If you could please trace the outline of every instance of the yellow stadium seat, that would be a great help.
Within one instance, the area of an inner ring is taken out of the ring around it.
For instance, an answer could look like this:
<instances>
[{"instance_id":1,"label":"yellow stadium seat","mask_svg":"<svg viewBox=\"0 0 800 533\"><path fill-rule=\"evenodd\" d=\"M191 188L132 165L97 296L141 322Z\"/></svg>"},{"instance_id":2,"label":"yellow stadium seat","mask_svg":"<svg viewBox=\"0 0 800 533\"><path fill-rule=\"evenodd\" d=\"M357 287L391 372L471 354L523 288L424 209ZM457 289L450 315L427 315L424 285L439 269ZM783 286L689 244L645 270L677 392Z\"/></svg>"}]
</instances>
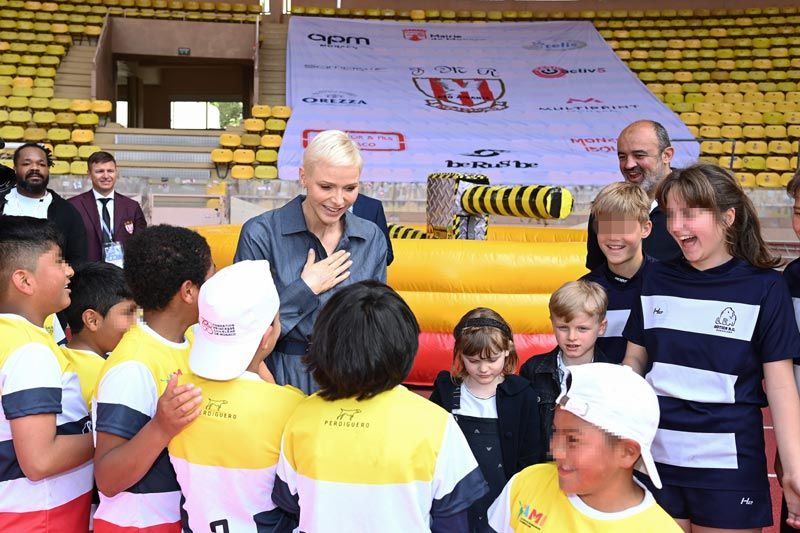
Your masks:
<instances>
[{"instance_id":1,"label":"yellow stadium seat","mask_svg":"<svg viewBox=\"0 0 800 533\"><path fill-rule=\"evenodd\" d=\"M0 138L6 141L22 141L24 137L24 128L19 126L11 125L6 125L1 127L0 128Z\"/></svg>"},{"instance_id":2,"label":"yellow stadium seat","mask_svg":"<svg viewBox=\"0 0 800 533\"><path fill-rule=\"evenodd\" d=\"M245 180L254 178L254 168L250 165L233 165L231 168L231 177L235 179L241 179Z\"/></svg>"},{"instance_id":3,"label":"yellow stadium seat","mask_svg":"<svg viewBox=\"0 0 800 533\"><path fill-rule=\"evenodd\" d=\"M703 141L700 146L700 150L702 154L718 156L726 152L724 152L721 142L717 141Z\"/></svg>"},{"instance_id":4,"label":"yellow stadium seat","mask_svg":"<svg viewBox=\"0 0 800 533\"><path fill-rule=\"evenodd\" d=\"M72 131L71 138L72 142L76 144L88 144L94 142L94 131L87 129L76 129Z\"/></svg>"},{"instance_id":5,"label":"yellow stadium seat","mask_svg":"<svg viewBox=\"0 0 800 533\"><path fill-rule=\"evenodd\" d=\"M742 158L735 156L721 156L718 161L719 166L721 166L726 169L739 170L743 168L743 163Z\"/></svg>"},{"instance_id":6,"label":"yellow stadium seat","mask_svg":"<svg viewBox=\"0 0 800 533\"><path fill-rule=\"evenodd\" d=\"M73 127L76 123L77 118L75 113L69 112L58 112L55 117L55 123L60 126L69 128Z\"/></svg>"},{"instance_id":7,"label":"yellow stadium seat","mask_svg":"<svg viewBox=\"0 0 800 533\"><path fill-rule=\"evenodd\" d=\"M782 125L769 125L764 127L764 136L769 139L774 139L779 140L786 139L788 134L786 126Z\"/></svg>"},{"instance_id":8,"label":"yellow stadium seat","mask_svg":"<svg viewBox=\"0 0 800 533\"><path fill-rule=\"evenodd\" d=\"M271 114L271 107L268 105L254 105L252 108L251 113L253 117L264 120L265 119L270 118Z\"/></svg>"},{"instance_id":9,"label":"yellow stadium seat","mask_svg":"<svg viewBox=\"0 0 800 533\"><path fill-rule=\"evenodd\" d=\"M101 148L95 145L88 144L86 145L82 145L78 147L78 157L83 160L87 160L91 155L101 150Z\"/></svg>"},{"instance_id":10,"label":"yellow stadium seat","mask_svg":"<svg viewBox=\"0 0 800 533\"><path fill-rule=\"evenodd\" d=\"M70 111L77 113L86 113L91 111L92 104L90 100L80 99L72 99L70 107Z\"/></svg>"},{"instance_id":11,"label":"yellow stadium seat","mask_svg":"<svg viewBox=\"0 0 800 533\"><path fill-rule=\"evenodd\" d=\"M86 161L72 161L70 164L70 174L78 176L84 176L88 174L88 166Z\"/></svg>"},{"instance_id":12,"label":"yellow stadium seat","mask_svg":"<svg viewBox=\"0 0 800 533\"><path fill-rule=\"evenodd\" d=\"M110 113L112 110L112 102L107 100L92 100L90 108L91 112L101 115Z\"/></svg>"},{"instance_id":13,"label":"yellow stadium seat","mask_svg":"<svg viewBox=\"0 0 800 533\"><path fill-rule=\"evenodd\" d=\"M244 130L248 132L255 133L259 133L265 130L265 123L263 119L257 118L248 118L243 121Z\"/></svg>"},{"instance_id":14,"label":"yellow stadium seat","mask_svg":"<svg viewBox=\"0 0 800 533\"><path fill-rule=\"evenodd\" d=\"M742 133L743 137L750 139L763 139L765 136L765 130L763 126L757 125L749 125L742 128Z\"/></svg>"},{"instance_id":15,"label":"yellow stadium seat","mask_svg":"<svg viewBox=\"0 0 800 533\"><path fill-rule=\"evenodd\" d=\"M272 106L272 117L278 119L282 119L287 120L291 115L291 108L288 106Z\"/></svg>"},{"instance_id":16,"label":"yellow stadium seat","mask_svg":"<svg viewBox=\"0 0 800 533\"><path fill-rule=\"evenodd\" d=\"M260 164L275 164L278 159L278 154L276 150L272 149L260 149L256 154L256 161Z\"/></svg>"},{"instance_id":17,"label":"yellow stadium seat","mask_svg":"<svg viewBox=\"0 0 800 533\"><path fill-rule=\"evenodd\" d=\"M766 158L766 168L771 171L780 172L784 172L792 170L790 160L788 157L782 156L771 156Z\"/></svg>"},{"instance_id":18,"label":"yellow stadium seat","mask_svg":"<svg viewBox=\"0 0 800 533\"><path fill-rule=\"evenodd\" d=\"M237 134L228 133L224 133L220 135L220 146L227 148L238 148L241 144L241 137Z\"/></svg>"},{"instance_id":19,"label":"yellow stadium seat","mask_svg":"<svg viewBox=\"0 0 800 533\"><path fill-rule=\"evenodd\" d=\"M781 178L781 174L774 172L760 172L756 174L756 183L758 187L769 188L778 188L782 187Z\"/></svg>"},{"instance_id":20,"label":"yellow stadium seat","mask_svg":"<svg viewBox=\"0 0 800 533\"><path fill-rule=\"evenodd\" d=\"M212 162L216 164L230 164L233 160L233 151L229 149L217 148L212 150L211 155Z\"/></svg>"},{"instance_id":21,"label":"yellow stadium seat","mask_svg":"<svg viewBox=\"0 0 800 533\"><path fill-rule=\"evenodd\" d=\"M65 98L53 98L50 103L51 109L56 112L68 111L70 109L71 101Z\"/></svg>"},{"instance_id":22,"label":"yellow stadium seat","mask_svg":"<svg viewBox=\"0 0 800 533\"><path fill-rule=\"evenodd\" d=\"M792 145L790 142L782 140L773 140L768 143L768 152L775 155L790 155L794 153Z\"/></svg>"},{"instance_id":23,"label":"yellow stadium seat","mask_svg":"<svg viewBox=\"0 0 800 533\"><path fill-rule=\"evenodd\" d=\"M70 140L70 130L63 128L50 128L47 133L47 137L48 141L54 144L66 142Z\"/></svg>"},{"instance_id":24,"label":"yellow stadium seat","mask_svg":"<svg viewBox=\"0 0 800 533\"><path fill-rule=\"evenodd\" d=\"M54 147L53 155L57 160L61 160L70 161L78 156L78 149L75 145L69 144L59 144Z\"/></svg>"},{"instance_id":25,"label":"yellow stadium seat","mask_svg":"<svg viewBox=\"0 0 800 533\"><path fill-rule=\"evenodd\" d=\"M260 135L252 133L245 133L241 135L241 146L249 148L257 148L260 144Z\"/></svg>"},{"instance_id":26,"label":"yellow stadium seat","mask_svg":"<svg viewBox=\"0 0 800 533\"><path fill-rule=\"evenodd\" d=\"M88 113L79 113L76 118L76 124L82 128L92 128L96 127L99 123L99 117L94 113L86 112Z\"/></svg>"},{"instance_id":27,"label":"yellow stadium seat","mask_svg":"<svg viewBox=\"0 0 800 533\"><path fill-rule=\"evenodd\" d=\"M750 140L745 143L745 151L750 155L766 155L768 152L768 146L766 142L762 141Z\"/></svg>"},{"instance_id":28,"label":"yellow stadium seat","mask_svg":"<svg viewBox=\"0 0 800 533\"><path fill-rule=\"evenodd\" d=\"M781 112L769 112L763 114L763 123L766 125L781 125L786 123L785 115Z\"/></svg>"},{"instance_id":29,"label":"yellow stadium seat","mask_svg":"<svg viewBox=\"0 0 800 533\"><path fill-rule=\"evenodd\" d=\"M35 97L30 97L29 100L29 109L32 111L38 111L45 110L49 109L49 99L45 98Z\"/></svg>"},{"instance_id":30,"label":"yellow stadium seat","mask_svg":"<svg viewBox=\"0 0 800 533\"><path fill-rule=\"evenodd\" d=\"M54 89L51 87L33 87L31 96L34 98L44 99L48 100L49 105L49 99L53 97L54 93Z\"/></svg>"},{"instance_id":31,"label":"yellow stadium seat","mask_svg":"<svg viewBox=\"0 0 800 533\"><path fill-rule=\"evenodd\" d=\"M29 124L33 120L30 112L26 110L14 110L9 112L8 122L11 122L12 124L25 125Z\"/></svg>"},{"instance_id":32,"label":"yellow stadium seat","mask_svg":"<svg viewBox=\"0 0 800 533\"><path fill-rule=\"evenodd\" d=\"M749 171L764 171L766 168L766 159L761 156L752 156L748 155L743 157L742 164L743 162L743 168Z\"/></svg>"},{"instance_id":33,"label":"yellow stadium seat","mask_svg":"<svg viewBox=\"0 0 800 533\"><path fill-rule=\"evenodd\" d=\"M699 129L699 136L705 138L717 138L721 136L721 128L718 126L701 126Z\"/></svg>"},{"instance_id":34,"label":"yellow stadium seat","mask_svg":"<svg viewBox=\"0 0 800 533\"><path fill-rule=\"evenodd\" d=\"M260 165L254 168L254 177L258 179L276 179L278 176L278 170L275 166L267 165Z\"/></svg>"},{"instance_id":35,"label":"yellow stadium seat","mask_svg":"<svg viewBox=\"0 0 800 533\"><path fill-rule=\"evenodd\" d=\"M35 124L42 126L48 126L55 123L55 114L50 111L38 111L33 113L32 119Z\"/></svg>"},{"instance_id":36,"label":"yellow stadium seat","mask_svg":"<svg viewBox=\"0 0 800 533\"><path fill-rule=\"evenodd\" d=\"M233 152L233 162L236 164L253 164L255 161L255 154L253 150L245 149L238 149Z\"/></svg>"},{"instance_id":37,"label":"yellow stadium seat","mask_svg":"<svg viewBox=\"0 0 800 533\"><path fill-rule=\"evenodd\" d=\"M267 148L278 149L280 146L283 138L279 135L273 134L266 134L261 137L260 142L260 146Z\"/></svg>"},{"instance_id":38,"label":"yellow stadium seat","mask_svg":"<svg viewBox=\"0 0 800 533\"><path fill-rule=\"evenodd\" d=\"M70 174L70 166L69 162L61 160L55 160L52 167L50 169L50 175L66 175Z\"/></svg>"},{"instance_id":39,"label":"yellow stadium seat","mask_svg":"<svg viewBox=\"0 0 800 533\"><path fill-rule=\"evenodd\" d=\"M727 125L720 128L720 136L726 138L735 139L739 139L743 137L743 130L741 126L735 125Z\"/></svg>"},{"instance_id":40,"label":"yellow stadium seat","mask_svg":"<svg viewBox=\"0 0 800 533\"><path fill-rule=\"evenodd\" d=\"M736 172L735 176L743 188L752 188L757 186L756 178L753 173L745 172Z\"/></svg>"}]
</instances>

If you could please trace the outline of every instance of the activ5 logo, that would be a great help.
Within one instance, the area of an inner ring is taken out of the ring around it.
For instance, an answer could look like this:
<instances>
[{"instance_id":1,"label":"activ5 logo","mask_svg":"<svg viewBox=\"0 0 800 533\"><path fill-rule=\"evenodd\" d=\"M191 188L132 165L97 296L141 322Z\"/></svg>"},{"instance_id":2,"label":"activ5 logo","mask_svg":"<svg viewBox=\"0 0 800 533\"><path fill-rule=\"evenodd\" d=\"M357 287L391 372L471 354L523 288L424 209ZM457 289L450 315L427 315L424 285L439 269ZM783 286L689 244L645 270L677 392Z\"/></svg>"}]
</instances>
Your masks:
<instances>
[{"instance_id":1,"label":"activ5 logo","mask_svg":"<svg viewBox=\"0 0 800 533\"><path fill-rule=\"evenodd\" d=\"M586 75L601 74L606 72L606 68L602 67L578 68L567 69L559 66L548 65L546 66L540 66L531 71L538 77L548 79L561 78L570 75Z\"/></svg>"}]
</instances>

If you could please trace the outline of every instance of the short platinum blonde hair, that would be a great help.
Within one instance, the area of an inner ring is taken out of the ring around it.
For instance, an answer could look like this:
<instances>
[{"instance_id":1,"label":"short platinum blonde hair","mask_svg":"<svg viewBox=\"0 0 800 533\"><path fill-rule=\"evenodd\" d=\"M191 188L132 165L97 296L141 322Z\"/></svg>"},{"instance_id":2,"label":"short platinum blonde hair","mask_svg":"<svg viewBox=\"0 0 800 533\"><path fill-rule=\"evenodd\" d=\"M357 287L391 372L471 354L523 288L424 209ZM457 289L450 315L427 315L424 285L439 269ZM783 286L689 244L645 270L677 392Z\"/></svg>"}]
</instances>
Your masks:
<instances>
[{"instance_id":1,"label":"short platinum blonde hair","mask_svg":"<svg viewBox=\"0 0 800 533\"><path fill-rule=\"evenodd\" d=\"M338 130L326 130L315 136L303 153L303 167L306 173L312 173L314 167L321 164L339 167L348 166L356 166L360 173L363 167L363 160L357 145L345 132Z\"/></svg>"}]
</instances>

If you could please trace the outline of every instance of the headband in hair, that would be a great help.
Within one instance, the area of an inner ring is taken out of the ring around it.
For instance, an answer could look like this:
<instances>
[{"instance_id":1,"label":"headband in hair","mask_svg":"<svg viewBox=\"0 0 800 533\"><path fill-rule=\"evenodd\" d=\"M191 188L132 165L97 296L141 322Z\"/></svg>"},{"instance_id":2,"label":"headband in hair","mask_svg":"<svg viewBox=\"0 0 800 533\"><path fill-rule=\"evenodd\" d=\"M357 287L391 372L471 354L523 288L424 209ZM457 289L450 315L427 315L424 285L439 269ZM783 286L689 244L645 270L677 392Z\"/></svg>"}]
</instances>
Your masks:
<instances>
[{"instance_id":1,"label":"headband in hair","mask_svg":"<svg viewBox=\"0 0 800 533\"><path fill-rule=\"evenodd\" d=\"M488 317L481 317L479 318L470 318L459 323L454 330L454 336L459 337L465 328L476 327L491 327L500 330L507 338L512 338L512 334L510 328L506 325L499 321Z\"/></svg>"}]
</instances>

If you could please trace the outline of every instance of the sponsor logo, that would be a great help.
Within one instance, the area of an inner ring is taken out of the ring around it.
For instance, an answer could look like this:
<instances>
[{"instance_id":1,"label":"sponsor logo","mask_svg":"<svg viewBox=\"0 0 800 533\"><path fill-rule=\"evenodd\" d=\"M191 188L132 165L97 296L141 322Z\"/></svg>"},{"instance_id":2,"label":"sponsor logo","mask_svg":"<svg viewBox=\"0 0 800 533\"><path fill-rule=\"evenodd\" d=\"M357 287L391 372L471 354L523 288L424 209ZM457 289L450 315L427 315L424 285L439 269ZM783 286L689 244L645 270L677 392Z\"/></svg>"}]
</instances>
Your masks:
<instances>
[{"instance_id":1,"label":"sponsor logo","mask_svg":"<svg viewBox=\"0 0 800 533\"><path fill-rule=\"evenodd\" d=\"M503 110L507 108L507 102L500 100L506 91L503 79L493 78L413 78L416 88L431 99L425 101L428 106L443 110L470 113L474 113Z\"/></svg>"},{"instance_id":2,"label":"sponsor logo","mask_svg":"<svg viewBox=\"0 0 800 533\"><path fill-rule=\"evenodd\" d=\"M587 152L597 152L616 153L616 138L604 137L599 137L597 138L571 138L569 143L582 147Z\"/></svg>"},{"instance_id":3,"label":"sponsor logo","mask_svg":"<svg viewBox=\"0 0 800 533\"><path fill-rule=\"evenodd\" d=\"M216 336L229 337L236 335L236 329L234 324L215 324L204 318L201 318L199 322L201 327L207 334Z\"/></svg>"},{"instance_id":4,"label":"sponsor logo","mask_svg":"<svg viewBox=\"0 0 800 533\"><path fill-rule=\"evenodd\" d=\"M403 37L407 40L418 42L423 40L438 41L482 41L487 40L483 37L473 36L465 36L460 34L450 33L444 33L434 32L419 28L408 28L402 30Z\"/></svg>"},{"instance_id":5,"label":"sponsor logo","mask_svg":"<svg viewBox=\"0 0 800 533\"><path fill-rule=\"evenodd\" d=\"M602 100L593 97L583 98L577 98L571 97L566 99L564 104L560 105L538 106L538 110L544 112L615 112L623 110L634 110L639 108L638 104L607 104Z\"/></svg>"},{"instance_id":6,"label":"sponsor logo","mask_svg":"<svg viewBox=\"0 0 800 533\"><path fill-rule=\"evenodd\" d=\"M303 68L310 69L326 70L345 71L370 72L388 70L384 67L367 66L341 65L327 65L309 64L305 64Z\"/></svg>"},{"instance_id":7,"label":"sponsor logo","mask_svg":"<svg viewBox=\"0 0 800 533\"><path fill-rule=\"evenodd\" d=\"M514 159L508 159L497 161L461 161L447 160L446 163L447 168L460 168L483 169L506 168L528 169L538 167L538 163L534 162L522 161ZM469 154L460 154L470 157L475 157L485 159L499 156L501 154L510 152L508 150L488 149L478 149Z\"/></svg>"},{"instance_id":8,"label":"sponsor logo","mask_svg":"<svg viewBox=\"0 0 800 533\"><path fill-rule=\"evenodd\" d=\"M735 333L735 324L738 317L732 307L725 307L720 314L715 320L714 329L717 331L725 333Z\"/></svg>"},{"instance_id":9,"label":"sponsor logo","mask_svg":"<svg viewBox=\"0 0 800 533\"><path fill-rule=\"evenodd\" d=\"M577 40L542 39L542 40L533 41L523 46L524 49L532 50L555 51L576 50L587 46L586 42Z\"/></svg>"},{"instance_id":10,"label":"sponsor logo","mask_svg":"<svg viewBox=\"0 0 800 533\"><path fill-rule=\"evenodd\" d=\"M742 498L740 502L740 505L753 505L755 501L748 497L744 497L746 498Z\"/></svg>"},{"instance_id":11,"label":"sponsor logo","mask_svg":"<svg viewBox=\"0 0 800 533\"><path fill-rule=\"evenodd\" d=\"M568 69L558 66L549 65L545 66L540 66L532 70L533 74L541 78L548 79L562 78L568 75L584 75L601 74L606 72L605 67L581 68L576 68Z\"/></svg>"},{"instance_id":12,"label":"sponsor logo","mask_svg":"<svg viewBox=\"0 0 800 533\"><path fill-rule=\"evenodd\" d=\"M656 315L661 315L665 312L659 307L655 307L653 310L653 314Z\"/></svg>"},{"instance_id":13,"label":"sponsor logo","mask_svg":"<svg viewBox=\"0 0 800 533\"><path fill-rule=\"evenodd\" d=\"M182 371L183 370L179 369L174 372L170 373L166 378L162 378L158 381L164 382L162 383L167 383L171 380L173 376L177 375L178 376L183 376Z\"/></svg>"},{"instance_id":14,"label":"sponsor logo","mask_svg":"<svg viewBox=\"0 0 800 533\"><path fill-rule=\"evenodd\" d=\"M350 48L357 49L363 46L370 46L370 39L366 37L354 36L329 35L317 33L312 33L307 35L308 39L317 43L320 47L333 48Z\"/></svg>"},{"instance_id":15,"label":"sponsor logo","mask_svg":"<svg viewBox=\"0 0 800 533\"><path fill-rule=\"evenodd\" d=\"M518 500L518 511L517 518L519 522L528 527L532 527L539 530L545 525L548 516L538 511L530 504L526 504Z\"/></svg>"},{"instance_id":16,"label":"sponsor logo","mask_svg":"<svg viewBox=\"0 0 800 533\"><path fill-rule=\"evenodd\" d=\"M228 412L227 409L228 401L223 399L214 399L209 397L202 409L201 415L215 418L235 420L238 416L234 413Z\"/></svg>"},{"instance_id":17,"label":"sponsor logo","mask_svg":"<svg viewBox=\"0 0 800 533\"><path fill-rule=\"evenodd\" d=\"M325 91L316 91L310 96L302 98L303 102L311 104L320 105L345 106L356 106L365 105L368 103L353 93L347 92Z\"/></svg>"},{"instance_id":18,"label":"sponsor logo","mask_svg":"<svg viewBox=\"0 0 800 533\"><path fill-rule=\"evenodd\" d=\"M339 412L333 419L323 419L323 426L337 428L363 429L367 429L371 426L369 422L358 420L358 416L362 413L362 409L355 408L351 409L339 408Z\"/></svg>"},{"instance_id":19,"label":"sponsor logo","mask_svg":"<svg viewBox=\"0 0 800 533\"><path fill-rule=\"evenodd\" d=\"M358 145L360 150L367 151L403 151L407 148L404 134L397 132L384 132L362 131L345 130L353 141ZM305 149L311 141L316 135L323 131L319 129L310 129L303 131L302 142Z\"/></svg>"}]
</instances>

